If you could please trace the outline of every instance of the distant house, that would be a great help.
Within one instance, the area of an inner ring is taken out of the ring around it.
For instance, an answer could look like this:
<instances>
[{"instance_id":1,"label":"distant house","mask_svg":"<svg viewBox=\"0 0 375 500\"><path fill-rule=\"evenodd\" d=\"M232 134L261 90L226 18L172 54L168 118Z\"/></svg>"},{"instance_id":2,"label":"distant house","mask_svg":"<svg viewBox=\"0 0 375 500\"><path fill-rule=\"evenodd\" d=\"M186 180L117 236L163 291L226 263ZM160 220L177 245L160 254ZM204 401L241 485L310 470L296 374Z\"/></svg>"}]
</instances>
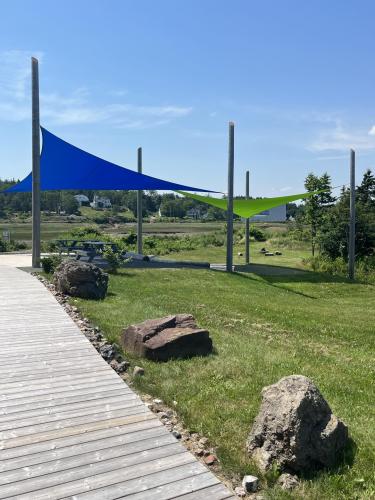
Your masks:
<instances>
[{"instance_id":1,"label":"distant house","mask_svg":"<svg viewBox=\"0 0 375 500\"><path fill-rule=\"evenodd\" d=\"M97 195L94 195L93 201L90 204L91 207L95 209L111 208L112 206L110 199L105 197L101 197Z\"/></svg>"},{"instance_id":2,"label":"distant house","mask_svg":"<svg viewBox=\"0 0 375 500\"><path fill-rule=\"evenodd\" d=\"M89 203L89 199L86 195L80 194L74 196L80 207L81 206L84 204L88 204Z\"/></svg>"},{"instance_id":3,"label":"distant house","mask_svg":"<svg viewBox=\"0 0 375 500\"><path fill-rule=\"evenodd\" d=\"M264 211L250 218L250 222L284 222L287 220L286 213L286 205L284 204Z\"/></svg>"},{"instance_id":4,"label":"distant house","mask_svg":"<svg viewBox=\"0 0 375 500\"><path fill-rule=\"evenodd\" d=\"M186 213L186 214L188 218L199 219L201 218L201 210L198 208L190 208Z\"/></svg>"}]
</instances>

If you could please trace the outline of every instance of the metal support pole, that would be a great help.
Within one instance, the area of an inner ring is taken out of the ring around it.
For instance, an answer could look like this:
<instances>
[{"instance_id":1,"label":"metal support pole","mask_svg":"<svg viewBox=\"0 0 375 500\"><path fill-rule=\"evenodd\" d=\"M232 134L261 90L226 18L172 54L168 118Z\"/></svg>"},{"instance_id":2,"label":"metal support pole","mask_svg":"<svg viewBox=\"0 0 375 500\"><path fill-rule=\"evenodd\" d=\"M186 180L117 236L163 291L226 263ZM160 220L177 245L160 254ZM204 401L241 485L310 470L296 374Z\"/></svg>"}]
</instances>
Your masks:
<instances>
[{"instance_id":1,"label":"metal support pole","mask_svg":"<svg viewBox=\"0 0 375 500\"><path fill-rule=\"evenodd\" d=\"M38 60L32 56L31 60L32 74L32 267L36 268L40 268L40 257L41 239L40 222L41 218L40 203L40 124L39 101L39 81Z\"/></svg>"},{"instance_id":2,"label":"metal support pole","mask_svg":"<svg viewBox=\"0 0 375 500\"><path fill-rule=\"evenodd\" d=\"M348 262L348 271L349 279L354 280L355 274L355 222L356 218L355 209L355 201L356 197L355 188L355 151L351 149L350 154L350 214L349 237Z\"/></svg>"},{"instance_id":3,"label":"metal support pole","mask_svg":"<svg viewBox=\"0 0 375 500\"><path fill-rule=\"evenodd\" d=\"M137 194L137 254L143 254L142 233L142 224L143 220L142 213L143 215L142 199L143 191L138 189ZM138 173L142 173L142 149L140 146L137 151L138 155Z\"/></svg>"},{"instance_id":4,"label":"metal support pole","mask_svg":"<svg viewBox=\"0 0 375 500\"><path fill-rule=\"evenodd\" d=\"M245 236L245 263L248 264L250 263L250 219L246 217ZM249 171L246 171L246 198L248 201L249 197Z\"/></svg>"},{"instance_id":5,"label":"metal support pole","mask_svg":"<svg viewBox=\"0 0 375 500\"><path fill-rule=\"evenodd\" d=\"M228 160L228 190L227 213L227 244L226 267L226 272L232 272L233 268L233 195L234 173L234 123L229 121L229 137Z\"/></svg>"}]
</instances>

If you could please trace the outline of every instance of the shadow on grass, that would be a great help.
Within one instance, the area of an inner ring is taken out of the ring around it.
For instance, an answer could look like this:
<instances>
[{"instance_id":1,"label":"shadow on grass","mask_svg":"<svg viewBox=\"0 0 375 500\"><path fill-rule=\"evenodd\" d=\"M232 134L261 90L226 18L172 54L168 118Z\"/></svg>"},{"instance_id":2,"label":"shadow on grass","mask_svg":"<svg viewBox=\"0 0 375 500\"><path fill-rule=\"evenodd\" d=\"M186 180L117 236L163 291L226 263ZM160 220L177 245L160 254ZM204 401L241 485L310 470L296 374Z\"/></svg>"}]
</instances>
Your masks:
<instances>
[{"instance_id":1,"label":"shadow on grass","mask_svg":"<svg viewBox=\"0 0 375 500\"><path fill-rule=\"evenodd\" d=\"M322 475L332 475L343 474L347 472L347 469L352 467L354 463L358 448L354 440L349 437L348 442L344 450L338 455L335 463L332 467L323 469L311 470L307 473L301 474L301 478L308 480L315 479Z\"/></svg>"}]
</instances>

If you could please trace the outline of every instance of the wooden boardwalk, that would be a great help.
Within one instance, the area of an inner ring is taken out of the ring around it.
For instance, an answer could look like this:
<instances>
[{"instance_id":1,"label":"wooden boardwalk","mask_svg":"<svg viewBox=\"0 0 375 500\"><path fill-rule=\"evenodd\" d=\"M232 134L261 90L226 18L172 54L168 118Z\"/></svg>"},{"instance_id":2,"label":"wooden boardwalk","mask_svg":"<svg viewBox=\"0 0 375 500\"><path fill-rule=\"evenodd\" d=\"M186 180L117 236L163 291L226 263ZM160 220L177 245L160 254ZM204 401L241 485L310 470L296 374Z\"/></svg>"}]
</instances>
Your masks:
<instances>
[{"instance_id":1,"label":"wooden boardwalk","mask_svg":"<svg viewBox=\"0 0 375 500\"><path fill-rule=\"evenodd\" d=\"M164 500L177 498L183 500L211 499L215 500L235 498L204 465L182 446L140 399L104 361L55 299L35 277L15 268L0 265L0 499L28 500L77 499L103 500L124 498L135 500Z\"/></svg>"}]
</instances>

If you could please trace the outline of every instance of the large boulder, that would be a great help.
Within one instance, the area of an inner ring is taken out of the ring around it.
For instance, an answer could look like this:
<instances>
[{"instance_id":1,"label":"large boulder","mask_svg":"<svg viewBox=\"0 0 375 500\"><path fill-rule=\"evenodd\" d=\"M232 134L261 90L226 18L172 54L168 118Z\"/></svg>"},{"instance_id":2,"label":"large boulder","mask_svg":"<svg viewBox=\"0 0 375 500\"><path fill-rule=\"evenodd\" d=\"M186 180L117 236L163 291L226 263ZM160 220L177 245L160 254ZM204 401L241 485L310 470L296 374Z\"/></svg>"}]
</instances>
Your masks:
<instances>
[{"instance_id":1,"label":"large boulder","mask_svg":"<svg viewBox=\"0 0 375 500\"><path fill-rule=\"evenodd\" d=\"M183 314L177 314L157 319L147 320L142 323L130 326L124 329L121 337L123 346L125 350L146 358L159 361L165 361L171 358L184 358L199 355L206 355L212 351L212 341L207 330L198 328L193 315Z\"/></svg>"},{"instance_id":2,"label":"large boulder","mask_svg":"<svg viewBox=\"0 0 375 500\"><path fill-rule=\"evenodd\" d=\"M67 260L63 262L56 270L54 274L54 284L57 290L68 295L76 297L92 299L102 299L106 296L108 285L108 274L104 273L100 268L93 264L84 262Z\"/></svg>"},{"instance_id":3,"label":"large boulder","mask_svg":"<svg viewBox=\"0 0 375 500\"><path fill-rule=\"evenodd\" d=\"M271 468L273 463L277 464L282 471L288 471L300 473L333 466L348 441L348 430L345 424L336 417L312 380L301 375L293 375L283 378L275 384L264 388L262 392L262 401L260 411L254 422L247 444L248 453L255 461L261 470L265 471Z\"/></svg>"}]
</instances>

